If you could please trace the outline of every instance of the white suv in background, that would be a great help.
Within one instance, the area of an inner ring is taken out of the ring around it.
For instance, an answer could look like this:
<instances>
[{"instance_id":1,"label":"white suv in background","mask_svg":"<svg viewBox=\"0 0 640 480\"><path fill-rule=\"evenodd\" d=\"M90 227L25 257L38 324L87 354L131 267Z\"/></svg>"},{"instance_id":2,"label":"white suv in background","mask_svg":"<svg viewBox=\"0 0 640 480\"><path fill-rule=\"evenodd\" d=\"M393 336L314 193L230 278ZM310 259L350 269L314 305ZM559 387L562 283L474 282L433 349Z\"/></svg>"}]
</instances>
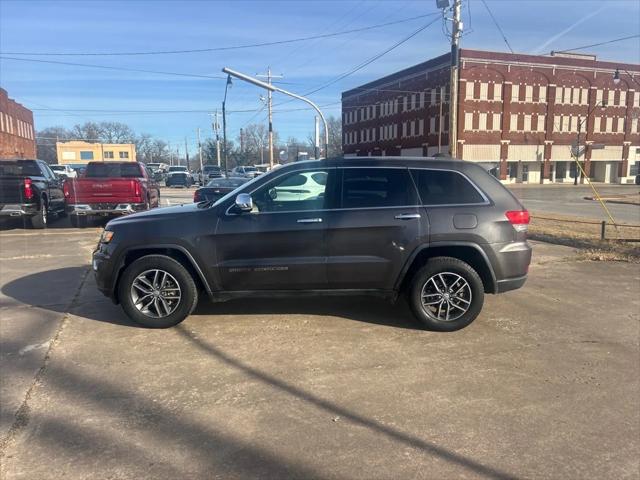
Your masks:
<instances>
[{"instance_id":1,"label":"white suv in background","mask_svg":"<svg viewBox=\"0 0 640 480\"><path fill-rule=\"evenodd\" d=\"M67 178L77 178L77 173L71 166L67 165L49 165L50 169L56 174Z\"/></svg>"}]
</instances>

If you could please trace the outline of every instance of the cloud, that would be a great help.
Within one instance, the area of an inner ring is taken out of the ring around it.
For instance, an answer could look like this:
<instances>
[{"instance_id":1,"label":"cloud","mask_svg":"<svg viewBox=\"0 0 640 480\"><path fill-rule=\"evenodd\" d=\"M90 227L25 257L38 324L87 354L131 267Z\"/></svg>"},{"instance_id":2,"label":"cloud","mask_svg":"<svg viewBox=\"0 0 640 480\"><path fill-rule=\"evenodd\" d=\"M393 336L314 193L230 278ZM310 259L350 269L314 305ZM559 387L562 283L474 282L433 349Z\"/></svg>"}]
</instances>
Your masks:
<instances>
[{"instance_id":1,"label":"cloud","mask_svg":"<svg viewBox=\"0 0 640 480\"><path fill-rule=\"evenodd\" d=\"M557 34L548 39L548 40L536 48L534 48L530 53L538 54L543 53L548 46L552 44L557 40L564 36L589 19L597 15L605 9L608 5L602 5L601 7L584 16L574 23Z\"/></svg>"}]
</instances>

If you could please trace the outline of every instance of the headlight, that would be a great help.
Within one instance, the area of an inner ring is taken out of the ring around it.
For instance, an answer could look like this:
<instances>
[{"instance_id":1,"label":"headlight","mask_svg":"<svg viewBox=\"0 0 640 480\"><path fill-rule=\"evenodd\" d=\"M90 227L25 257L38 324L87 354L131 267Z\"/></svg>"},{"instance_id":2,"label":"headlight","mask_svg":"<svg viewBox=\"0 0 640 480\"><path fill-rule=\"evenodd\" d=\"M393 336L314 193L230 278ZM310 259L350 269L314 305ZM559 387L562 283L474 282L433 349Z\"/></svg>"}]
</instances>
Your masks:
<instances>
[{"instance_id":1,"label":"headlight","mask_svg":"<svg viewBox=\"0 0 640 480\"><path fill-rule=\"evenodd\" d=\"M114 231L104 230L102 234L100 239L100 243L109 243L112 239L114 235Z\"/></svg>"}]
</instances>

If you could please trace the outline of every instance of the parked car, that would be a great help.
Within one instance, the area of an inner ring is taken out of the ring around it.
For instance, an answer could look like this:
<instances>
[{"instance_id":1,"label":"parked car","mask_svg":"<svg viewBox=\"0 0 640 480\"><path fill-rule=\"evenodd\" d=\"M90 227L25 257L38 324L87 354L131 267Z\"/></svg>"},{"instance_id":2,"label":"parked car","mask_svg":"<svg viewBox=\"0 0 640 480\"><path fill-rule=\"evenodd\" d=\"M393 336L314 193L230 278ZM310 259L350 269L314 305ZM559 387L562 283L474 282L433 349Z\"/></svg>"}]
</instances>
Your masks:
<instances>
[{"instance_id":1,"label":"parked car","mask_svg":"<svg viewBox=\"0 0 640 480\"><path fill-rule=\"evenodd\" d=\"M263 173L253 166L238 166L231 170L232 176L238 177L242 177L253 178L262 174Z\"/></svg>"},{"instance_id":2,"label":"parked car","mask_svg":"<svg viewBox=\"0 0 640 480\"><path fill-rule=\"evenodd\" d=\"M216 302L241 297L267 297L295 295L369 294L395 299L404 293L415 316L433 330L452 331L468 326L480 313L486 293L501 293L521 287L525 283L532 250L526 240L529 213L501 183L476 164L458 160L361 157L291 163L257 178L212 203L202 202L137 214L109 222L92 257L98 289L123 307L128 316L139 324L157 328L175 326L195 309L200 291ZM314 173L325 176L324 192L306 196L273 198L270 192L301 176L313 178Z\"/></svg>"},{"instance_id":3,"label":"parked car","mask_svg":"<svg viewBox=\"0 0 640 480\"><path fill-rule=\"evenodd\" d=\"M77 179L67 179L64 184L64 196L66 200L66 207L72 226L77 227L85 227L93 217L110 217L126 215L159 206L160 196L159 186L153 178L153 174L142 163L128 161L124 162L108 161L106 162L89 162L84 177Z\"/></svg>"},{"instance_id":4,"label":"parked car","mask_svg":"<svg viewBox=\"0 0 640 480\"><path fill-rule=\"evenodd\" d=\"M51 169L57 176L65 178L77 178L78 174L70 165L48 165Z\"/></svg>"},{"instance_id":5,"label":"parked car","mask_svg":"<svg viewBox=\"0 0 640 480\"><path fill-rule=\"evenodd\" d=\"M228 178L220 178L211 180L203 187L197 189L194 193L194 202L199 202L203 201L214 202L236 189L248 181L248 179L243 177L232 177Z\"/></svg>"},{"instance_id":6,"label":"parked car","mask_svg":"<svg viewBox=\"0 0 640 480\"><path fill-rule=\"evenodd\" d=\"M224 173L222 171L221 167L214 165L204 165L202 171L200 175L200 180L199 180L201 184L206 184L210 180L224 177Z\"/></svg>"},{"instance_id":7,"label":"parked car","mask_svg":"<svg viewBox=\"0 0 640 480\"><path fill-rule=\"evenodd\" d=\"M65 201L62 186L62 180L56 176L45 162L38 160L9 159L11 160L0 160L0 217L18 217L28 221L33 228L45 228L50 217L56 215L61 216L65 215Z\"/></svg>"},{"instance_id":8,"label":"parked car","mask_svg":"<svg viewBox=\"0 0 640 480\"><path fill-rule=\"evenodd\" d=\"M165 179L165 184L167 187L176 186L190 187L193 183L193 180L189 171L186 166L170 166Z\"/></svg>"}]
</instances>

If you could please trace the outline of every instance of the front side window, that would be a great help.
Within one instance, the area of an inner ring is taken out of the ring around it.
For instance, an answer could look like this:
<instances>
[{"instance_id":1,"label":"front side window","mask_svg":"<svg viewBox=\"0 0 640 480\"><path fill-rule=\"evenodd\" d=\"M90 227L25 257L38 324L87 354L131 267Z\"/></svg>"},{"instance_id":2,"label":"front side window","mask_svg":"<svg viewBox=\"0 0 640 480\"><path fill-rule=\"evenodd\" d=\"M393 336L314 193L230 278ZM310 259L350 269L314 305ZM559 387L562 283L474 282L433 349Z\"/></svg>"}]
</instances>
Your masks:
<instances>
[{"instance_id":1,"label":"front side window","mask_svg":"<svg viewBox=\"0 0 640 480\"><path fill-rule=\"evenodd\" d=\"M312 170L314 171L295 172L285 175L261 187L251 195L257 212L279 212L321 210L325 207L327 181L329 177L329 170Z\"/></svg>"},{"instance_id":2,"label":"front side window","mask_svg":"<svg viewBox=\"0 0 640 480\"><path fill-rule=\"evenodd\" d=\"M418 188L421 200L423 205L443 205L476 204L486 202L480 193L464 176L457 172L453 171L412 169L411 173Z\"/></svg>"},{"instance_id":3,"label":"front side window","mask_svg":"<svg viewBox=\"0 0 640 480\"><path fill-rule=\"evenodd\" d=\"M93 152L91 151L80 151L80 159L83 160L93 160Z\"/></svg>"},{"instance_id":4,"label":"front side window","mask_svg":"<svg viewBox=\"0 0 640 480\"><path fill-rule=\"evenodd\" d=\"M399 168L344 168L343 173L341 204L341 208L365 208L407 206L417 205L417 196L413 184L409 175L408 170Z\"/></svg>"}]
</instances>

